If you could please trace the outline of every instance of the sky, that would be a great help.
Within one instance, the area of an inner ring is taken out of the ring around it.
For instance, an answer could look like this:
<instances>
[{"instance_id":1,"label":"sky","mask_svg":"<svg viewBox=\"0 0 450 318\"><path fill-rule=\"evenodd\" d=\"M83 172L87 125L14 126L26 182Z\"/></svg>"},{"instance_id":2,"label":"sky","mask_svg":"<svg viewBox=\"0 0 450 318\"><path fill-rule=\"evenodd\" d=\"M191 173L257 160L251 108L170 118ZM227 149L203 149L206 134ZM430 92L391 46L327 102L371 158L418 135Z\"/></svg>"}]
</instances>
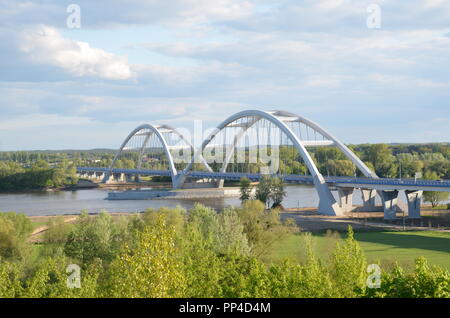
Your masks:
<instances>
[{"instance_id":1,"label":"sky","mask_svg":"<svg viewBox=\"0 0 450 318\"><path fill-rule=\"evenodd\" d=\"M0 151L19 150L117 148L132 129L142 123L159 124L166 123L178 128L192 128L194 120L201 120L205 128L213 127L232 114L246 109L284 110L304 116L316 122L346 143L379 143L450 142L450 0L276 0L130 0L126 1L52 0L31 1L0 0Z\"/></svg>"}]
</instances>

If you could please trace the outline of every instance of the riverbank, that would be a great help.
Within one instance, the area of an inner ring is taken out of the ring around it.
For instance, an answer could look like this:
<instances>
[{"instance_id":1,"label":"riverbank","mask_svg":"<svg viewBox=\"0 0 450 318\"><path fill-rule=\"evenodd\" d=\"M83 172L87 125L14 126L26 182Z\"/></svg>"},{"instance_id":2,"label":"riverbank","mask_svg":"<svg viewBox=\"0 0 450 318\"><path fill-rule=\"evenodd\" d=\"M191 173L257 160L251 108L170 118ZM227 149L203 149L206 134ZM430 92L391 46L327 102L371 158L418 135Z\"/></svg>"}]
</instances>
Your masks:
<instances>
[{"instance_id":1,"label":"riverbank","mask_svg":"<svg viewBox=\"0 0 450 318\"><path fill-rule=\"evenodd\" d=\"M130 190L118 192L109 192L108 195L107 200L141 200L164 199L200 199L198 200L217 198L227 198L234 197L238 198L240 195L240 189L228 187L226 188L207 188L185 189L179 189L175 190L171 189L160 189L138 190Z\"/></svg>"},{"instance_id":2,"label":"riverbank","mask_svg":"<svg viewBox=\"0 0 450 318\"><path fill-rule=\"evenodd\" d=\"M411 231L420 232L435 232L450 233L450 223L444 223L450 219L450 212L446 213L441 219L428 215L434 211L424 211L424 215L422 221L418 220L406 222L404 227L401 219L394 221L387 221L383 220L383 215L377 212L356 213L352 213L346 216L327 216L317 214L317 208L304 208L296 210L290 209L281 211L280 216L281 220L286 220L288 217L294 219L301 232L324 233L330 230L345 233L350 225L356 232L390 231L399 232ZM48 228L48 223L53 219L60 217L67 223L74 223L80 214L66 214L64 215L32 216L28 217L34 225L34 229L30 237L30 242L34 243L38 243L42 241L42 236ZM127 217L146 212L144 211L138 211L134 212L110 212L111 217ZM89 213L90 217L95 217L99 213Z\"/></svg>"}]
</instances>

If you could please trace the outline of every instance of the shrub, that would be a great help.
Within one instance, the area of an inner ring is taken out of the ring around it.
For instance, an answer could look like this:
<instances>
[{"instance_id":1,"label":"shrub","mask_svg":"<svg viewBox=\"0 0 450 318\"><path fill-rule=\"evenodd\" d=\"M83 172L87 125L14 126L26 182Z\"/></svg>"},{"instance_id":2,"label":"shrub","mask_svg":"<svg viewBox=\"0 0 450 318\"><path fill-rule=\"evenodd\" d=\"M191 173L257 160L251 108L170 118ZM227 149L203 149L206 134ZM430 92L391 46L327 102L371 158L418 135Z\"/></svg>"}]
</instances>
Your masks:
<instances>
[{"instance_id":1,"label":"shrub","mask_svg":"<svg viewBox=\"0 0 450 318\"><path fill-rule=\"evenodd\" d=\"M163 218L160 216L154 225L145 227L142 233L139 234L137 245L132 248L126 243L120 254L111 262L110 273L110 296L115 297L181 297L184 293L186 282L182 269L182 265L175 252L175 230L173 226L167 226Z\"/></svg>"},{"instance_id":2,"label":"shrub","mask_svg":"<svg viewBox=\"0 0 450 318\"><path fill-rule=\"evenodd\" d=\"M0 257L4 258L19 259L27 252L27 248L26 241L33 228L30 220L25 215L12 212L7 213L0 213Z\"/></svg>"}]
</instances>

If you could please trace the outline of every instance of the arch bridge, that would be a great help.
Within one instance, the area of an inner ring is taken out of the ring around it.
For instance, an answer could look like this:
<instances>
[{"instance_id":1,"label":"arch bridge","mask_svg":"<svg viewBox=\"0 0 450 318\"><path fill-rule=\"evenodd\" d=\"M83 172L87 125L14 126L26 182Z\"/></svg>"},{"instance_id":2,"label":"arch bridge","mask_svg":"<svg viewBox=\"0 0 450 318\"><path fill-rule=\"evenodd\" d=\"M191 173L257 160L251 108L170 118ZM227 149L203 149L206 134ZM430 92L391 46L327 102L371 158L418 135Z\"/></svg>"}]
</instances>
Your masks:
<instances>
[{"instance_id":1,"label":"arch bridge","mask_svg":"<svg viewBox=\"0 0 450 318\"><path fill-rule=\"evenodd\" d=\"M278 175L286 182L313 184L319 196L319 213L330 215L342 215L353 208L352 197L354 189L360 188L365 210L375 210L375 198L377 194L381 197L386 220L396 218L398 192L404 189L408 204L408 215L412 218L420 218L420 205L423 190L450 192L450 182L419 180L381 179L349 148L330 133L314 122L304 117L285 111L270 111L248 110L234 114L223 121L206 138L196 150L185 136L169 125L140 125L125 138L109 167L79 167L77 172L102 178L102 182L107 182L111 179L133 181L139 181L142 176L165 178L171 182L174 189L202 184L206 186L222 187L225 180L238 180L245 176L254 181L259 181L264 174ZM309 149L318 149L322 147L334 147L342 157L351 162L352 175L345 177L330 176L328 170L326 177L318 168L316 162L317 158ZM338 191L339 201L332 195L331 188Z\"/></svg>"}]
</instances>

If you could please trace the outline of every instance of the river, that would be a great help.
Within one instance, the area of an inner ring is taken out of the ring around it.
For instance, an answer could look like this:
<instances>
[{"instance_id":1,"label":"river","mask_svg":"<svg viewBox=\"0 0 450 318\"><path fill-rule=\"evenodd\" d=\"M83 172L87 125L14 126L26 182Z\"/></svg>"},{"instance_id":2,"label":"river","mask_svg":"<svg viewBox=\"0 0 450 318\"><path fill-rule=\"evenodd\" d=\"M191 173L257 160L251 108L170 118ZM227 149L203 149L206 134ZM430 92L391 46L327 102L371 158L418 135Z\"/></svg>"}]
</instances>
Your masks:
<instances>
[{"instance_id":1,"label":"river","mask_svg":"<svg viewBox=\"0 0 450 318\"><path fill-rule=\"evenodd\" d=\"M156 208L164 206L169 207L181 206L187 209L191 208L196 202L199 202L217 209L221 209L227 206L237 206L241 204L238 198L206 199L196 200L178 199L138 200L111 201L106 199L109 189L91 189L71 191L45 192L16 193L0 194L0 211L5 212L12 211L25 214L30 216L72 214L78 214L81 210L85 209L90 213L97 213L103 210L111 212L134 212L143 211L148 208ZM310 186L300 185L289 185L285 187L287 195L282 204L287 208L293 208L318 207L318 197L314 188ZM361 195L358 189L354 194L354 204L361 204ZM336 196L336 192L332 193Z\"/></svg>"}]
</instances>

